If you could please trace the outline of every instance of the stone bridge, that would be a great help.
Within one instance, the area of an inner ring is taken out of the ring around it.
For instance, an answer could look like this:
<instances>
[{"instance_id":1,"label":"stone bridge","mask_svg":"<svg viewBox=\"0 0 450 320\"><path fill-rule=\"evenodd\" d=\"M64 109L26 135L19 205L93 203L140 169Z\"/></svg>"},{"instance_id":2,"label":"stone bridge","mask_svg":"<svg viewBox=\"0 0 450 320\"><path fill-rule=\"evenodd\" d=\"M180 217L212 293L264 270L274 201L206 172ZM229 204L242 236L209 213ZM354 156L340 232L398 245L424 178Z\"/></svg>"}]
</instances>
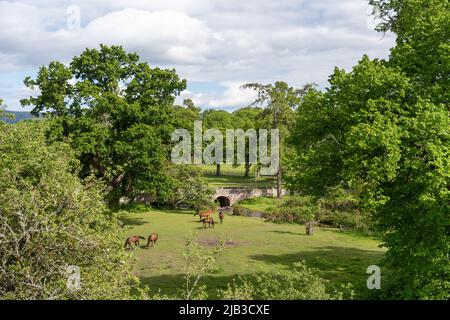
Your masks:
<instances>
[{"instance_id":1,"label":"stone bridge","mask_svg":"<svg viewBox=\"0 0 450 320\"><path fill-rule=\"evenodd\" d=\"M246 199L258 197L276 197L277 193L276 188L268 187L260 187L256 188L246 187L221 187L216 189L214 199L219 203L221 207L230 206L241 200ZM282 189L282 194L284 195L288 194L288 190Z\"/></svg>"}]
</instances>

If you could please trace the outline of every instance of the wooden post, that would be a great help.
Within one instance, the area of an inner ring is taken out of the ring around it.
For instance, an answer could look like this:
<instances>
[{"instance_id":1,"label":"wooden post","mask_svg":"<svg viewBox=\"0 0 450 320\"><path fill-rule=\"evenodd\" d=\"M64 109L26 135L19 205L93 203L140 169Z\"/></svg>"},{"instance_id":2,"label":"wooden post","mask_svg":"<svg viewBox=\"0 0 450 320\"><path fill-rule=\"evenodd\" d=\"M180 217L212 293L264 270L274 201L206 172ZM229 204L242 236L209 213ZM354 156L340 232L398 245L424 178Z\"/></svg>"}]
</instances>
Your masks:
<instances>
[{"instance_id":1,"label":"wooden post","mask_svg":"<svg viewBox=\"0 0 450 320\"><path fill-rule=\"evenodd\" d=\"M307 222L305 226L306 228L306 234L309 235L313 235L314 231L313 224L314 226L314 222L312 221L308 221L310 222Z\"/></svg>"}]
</instances>

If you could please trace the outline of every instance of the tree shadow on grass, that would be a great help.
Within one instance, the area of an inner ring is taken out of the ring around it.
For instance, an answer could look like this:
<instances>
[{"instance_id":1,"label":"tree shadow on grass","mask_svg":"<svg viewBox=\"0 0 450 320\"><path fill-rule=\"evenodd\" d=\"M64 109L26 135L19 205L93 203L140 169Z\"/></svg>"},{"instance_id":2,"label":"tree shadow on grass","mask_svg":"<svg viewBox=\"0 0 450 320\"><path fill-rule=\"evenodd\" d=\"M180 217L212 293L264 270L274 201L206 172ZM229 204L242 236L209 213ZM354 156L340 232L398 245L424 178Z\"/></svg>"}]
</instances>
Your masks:
<instances>
[{"instance_id":1,"label":"tree shadow on grass","mask_svg":"<svg viewBox=\"0 0 450 320\"><path fill-rule=\"evenodd\" d=\"M309 251L300 251L295 253L275 255L263 254L258 254L251 256L252 259L264 262L268 264L274 264L283 265L286 271L292 270L294 263L304 260L308 267L313 267L319 270L319 276L332 281L336 288L340 284L344 284L351 283L354 289L356 289L357 296L366 289L366 282L368 275L366 272L368 265L380 265L380 261L383 256L383 252L336 246L328 246ZM174 274L172 275L158 275L146 277L141 277L142 284L148 285L152 292L156 294L160 288L161 293L173 296L177 294L184 284L183 278L183 274ZM219 298L217 290L223 290L236 279L239 283L239 277L244 277L252 283L255 283L254 276L250 270L246 270L245 274L238 274L223 276L219 274L215 275L208 275L201 278L200 285L206 285L209 299L215 299Z\"/></svg>"},{"instance_id":2,"label":"tree shadow on grass","mask_svg":"<svg viewBox=\"0 0 450 320\"><path fill-rule=\"evenodd\" d=\"M321 277L342 283L346 283L350 282L356 286L359 286L367 280L367 267L371 265L379 265L384 253L379 251L363 250L357 248L333 246L326 246L315 250L307 251L301 251L294 253L276 255L258 254L251 256L252 259L265 262L265 263L282 265L287 269L291 269L294 263L304 260L307 266L319 269Z\"/></svg>"},{"instance_id":3,"label":"tree shadow on grass","mask_svg":"<svg viewBox=\"0 0 450 320\"><path fill-rule=\"evenodd\" d=\"M128 226L139 226L148 223L148 221L147 220L143 218L131 217L119 217L119 219L123 224L123 226L124 228Z\"/></svg>"},{"instance_id":4,"label":"tree shadow on grass","mask_svg":"<svg viewBox=\"0 0 450 320\"><path fill-rule=\"evenodd\" d=\"M183 298L178 296L185 283L184 276L183 274L174 274L172 275L162 275L146 277L142 277L140 278L142 285L147 285L150 289L152 294L156 294L160 290L160 294L168 295L172 297ZM208 295L208 299L218 299L219 295L218 290L223 290L227 289L227 285L232 283L234 278L239 281L239 275L233 275L221 276L207 275L202 277L199 282L199 285L205 285ZM254 282L252 274L244 274L245 278L250 282Z\"/></svg>"},{"instance_id":5,"label":"tree shadow on grass","mask_svg":"<svg viewBox=\"0 0 450 320\"><path fill-rule=\"evenodd\" d=\"M271 231L269 232L281 234L295 235L302 236L306 236L306 233L300 233L288 231L284 231L274 230L276 231Z\"/></svg>"}]
</instances>

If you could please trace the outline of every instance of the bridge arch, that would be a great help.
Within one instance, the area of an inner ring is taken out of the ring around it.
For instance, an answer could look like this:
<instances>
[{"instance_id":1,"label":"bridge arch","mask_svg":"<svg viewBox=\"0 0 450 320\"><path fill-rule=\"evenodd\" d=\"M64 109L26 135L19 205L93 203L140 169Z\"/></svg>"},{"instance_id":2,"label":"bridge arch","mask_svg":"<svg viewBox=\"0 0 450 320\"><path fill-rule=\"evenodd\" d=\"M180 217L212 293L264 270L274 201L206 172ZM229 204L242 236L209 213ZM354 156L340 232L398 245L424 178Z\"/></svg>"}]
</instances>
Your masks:
<instances>
[{"instance_id":1,"label":"bridge arch","mask_svg":"<svg viewBox=\"0 0 450 320\"><path fill-rule=\"evenodd\" d=\"M229 197L222 195L220 196L218 196L215 200L220 206L221 207L227 207L231 206L231 199Z\"/></svg>"},{"instance_id":2,"label":"bridge arch","mask_svg":"<svg viewBox=\"0 0 450 320\"><path fill-rule=\"evenodd\" d=\"M232 206L238 201L245 199L259 197L275 197L277 192L276 188L266 187L258 187L254 188L250 187L219 187L215 189L215 194L213 199L221 205L221 207L226 206ZM288 190L282 189L282 194L284 195L288 194Z\"/></svg>"}]
</instances>

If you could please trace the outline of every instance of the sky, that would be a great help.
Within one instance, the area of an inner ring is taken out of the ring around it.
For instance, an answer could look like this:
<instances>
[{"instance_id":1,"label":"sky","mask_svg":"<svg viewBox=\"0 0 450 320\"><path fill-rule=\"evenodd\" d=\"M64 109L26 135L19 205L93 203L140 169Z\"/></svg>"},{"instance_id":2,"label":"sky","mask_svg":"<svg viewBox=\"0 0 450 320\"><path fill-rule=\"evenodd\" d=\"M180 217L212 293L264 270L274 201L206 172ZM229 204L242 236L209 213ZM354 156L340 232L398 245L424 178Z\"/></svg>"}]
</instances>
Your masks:
<instances>
[{"instance_id":1,"label":"sky","mask_svg":"<svg viewBox=\"0 0 450 320\"><path fill-rule=\"evenodd\" d=\"M371 10L366 0L138 0L82 0L78 1L54 0L0 1L0 95L9 110L25 110L20 105L20 99L33 95L32 91L24 87L23 81L26 76L36 76L39 67L55 60L67 63L86 48L98 47L100 43L111 45L122 45L127 51L136 52L153 67L174 68L181 77L187 79L188 87L177 99L177 103L190 97L199 107L232 110L250 104L255 96L254 92L240 89L241 85L248 82L271 83L280 80L288 82L291 86L300 87L307 83L316 83L321 90L327 87L328 77L336 66L348 70L366 53L372 58L387 58L395 40L393 36L380 34L373 29L376 23L370 14Z\"/></svg>"}]
</instances>

